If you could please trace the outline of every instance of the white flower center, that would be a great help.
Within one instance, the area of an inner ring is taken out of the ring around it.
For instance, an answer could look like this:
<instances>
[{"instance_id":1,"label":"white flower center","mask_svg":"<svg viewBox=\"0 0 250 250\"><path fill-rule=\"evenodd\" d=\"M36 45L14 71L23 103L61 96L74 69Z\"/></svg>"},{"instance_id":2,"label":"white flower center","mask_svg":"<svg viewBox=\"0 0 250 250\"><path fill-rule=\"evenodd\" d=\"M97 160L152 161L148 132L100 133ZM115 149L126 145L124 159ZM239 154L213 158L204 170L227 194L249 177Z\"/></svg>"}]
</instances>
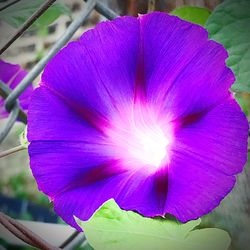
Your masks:
<instances>
[{"instance_id":1,"label":"white flower center","mask_svg":"<svg viewBox=\"0 0 250 250\"><path fill-rule=\"evenodd\" d=\"M156 127L144 128L138 128L134 130L136 131L131 131L132 135L131 135L130 139L133 144L134 145L129 148L128 149L130 155L142 163L149 165L155 166L156 167L160 166L162 162L166 156L167 152L167 147L170 142L169 142L163 132L159 127L155 126Z\"/></svg>"},{"instance_id":2,"label":"white flower center","mask_svg":"<svg viewBox=\"0 0 250 250\"><path fill-rule=\"evenodd\" d=\"M170 129L162 128L163 122L160 126L158 121L155 117L155 113L141 107L139 109L130 111L131 112L122 112L123 116L116 119L112 122L112 128L108 130L108 135L111 142L114 146L116 157L122 160L123 164L128 168L132 168L137 169L146 166L147 170L156 171L161 166L169 163L169 147L172 141L172 134Z\"/></svg>"}]
</instances>

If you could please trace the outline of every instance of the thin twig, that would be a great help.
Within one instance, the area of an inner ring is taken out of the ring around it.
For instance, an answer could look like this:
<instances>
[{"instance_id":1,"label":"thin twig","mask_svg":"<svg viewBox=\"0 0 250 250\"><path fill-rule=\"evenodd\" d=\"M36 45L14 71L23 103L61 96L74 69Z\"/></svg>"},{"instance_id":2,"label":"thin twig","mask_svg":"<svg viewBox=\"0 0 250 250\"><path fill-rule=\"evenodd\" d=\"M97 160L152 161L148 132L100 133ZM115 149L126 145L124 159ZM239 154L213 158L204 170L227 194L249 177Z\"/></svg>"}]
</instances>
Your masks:
<instances>
[{"instance_id":1,"label":"thin twig","mask_svg":"<svg viewBox=\"0 0 250 250\"><path fill-rule=\"evenodd\" d=\"M14 1L9 3L0 8L0 11L2 11L7 8L15 4L21 0L16 0Z\"/></svg>"},{"instance_id":2,"label":"thin twig","mask_svg":"<svg viewBox=\"0 0 250 250\"><path fill-rule=\"evenodd\" d=\"M22 80L18 85L7 98L5 104L6 109L9 110L11 109L15 101L19 96L27 87L42 71L49 60L68 42L76 31L82 24L87 18L88 16L94 8L96 4L96 0L90 0L92 1L88 1L84 8L70 25L66 31L64 33L58 40L51 48L45 57L42 58L32 69Z\"/></svg>"},{"instance_id":3,"label":"thin twig","mask_svg":"<svg viewBox=\"0 0 250 250\"><path fill-rule=\"evenodd\" d=\"M18 145L20 146L17 146L13 148L0 152L0 158L3 158L4 157L20 151L28 148L22 145Z\"/></svg>"},{"instance_id":4,"label":"thin twig","mask_svg":"<svg viewBox=\"0 0 250 250\"><path fill-rule=\"evenodd\" d=\"M13 36L0 50L0 54L1 54L16 40L23 34L25 30L27 30L42 14L57 0L48 0L27 20L26 21L17 31Z\"/></svg>"},{"instance_id":5,"label":"thin twig","mask_svg":"<svg viewBox=\"0 0 250 250\"><path fill-rule=\"evenodd\" d=\"M72 235L63 242L60 247L63 248L64 248L73 240L81 233L79 231L75 231Z\"/></svg>"},{"instance_id":6,"label":"thin twig","mask_svg":"<svg viewBox=\"0 0 250 250\"><path fill-rule=\"evenodd\" d=\"M59 250L60 248L52 246L52 245L47 242L39 236L23 225L1 212L0 213L0 222L6 229L25 242L30 245L37 248L45 250Z\"/></svg>"},{"instance_id":7,"label":"thin twig","mask_svg":"<svg viewBox=\"0 0 250 250\"><path fill-rule=\"evenodd\" d=\"M19 107L18 100L16 100L15 104L11 111L10 112L10 113L7 119L5 126L2 126L4 127L0 129L0 144L1 144L8 134L18 118L19 110L20 110Z\"/></svg>"},{"instance_id":8,"label":"thin twig","mask_svg":"<svg viewBox=\"0 0 250 250\"><path fill-rule=\"evenodd\" d=\"M80 246L85 243L86 245L86 238L83 232L75 231L72 235L63 242L60 246L60 248L67 250L75 249L79 246Z\"/></svg>"},{"instance_id":9,"label":"thin twig","mask_svg":"<svg viewBox=\"0 0 250 250\"><path fill-rule=\"evenodd\" d=\"M17 237L27 243L27 244L32 245L32 243L29 239L29 238L22 234L23 233L19 231L14 225L9 222L5 215L1 214L0 215L0 223L9 231Z\"/></svg>"},{"instance_id":10,"label":"thin twig","mask_svg":"<svg viewBox=\"0 0 250 250\"><path fill-rule=\"evenodd\" d=\"M111 20L117 17L119 16L112 10L108 7L107 7L105 3L104 3L99 0L100 1L96 1L95 10L108 19ZM87 0L83 0L86 2L87 2Z\"/></svg>"}]
</instances>

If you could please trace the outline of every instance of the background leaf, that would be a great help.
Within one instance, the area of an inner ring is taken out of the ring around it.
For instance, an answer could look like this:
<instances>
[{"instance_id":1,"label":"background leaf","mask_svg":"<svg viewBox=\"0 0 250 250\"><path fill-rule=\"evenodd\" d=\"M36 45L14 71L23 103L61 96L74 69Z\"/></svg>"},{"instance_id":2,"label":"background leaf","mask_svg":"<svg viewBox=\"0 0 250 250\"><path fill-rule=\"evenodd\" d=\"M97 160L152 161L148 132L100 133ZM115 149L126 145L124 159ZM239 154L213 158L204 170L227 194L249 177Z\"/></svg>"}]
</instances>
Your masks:
<instances>
[{"instance_id":1,"label":"background leaf","mask_svg":"<svg viewBox=\"0 0 250 250\"><path fill-rule=\"evenodd\" d=\"M236 77L236 81L232 88L235 91L245 91L250 93L250 0L226 0L215 9L209 17L205 26L210 34L210 38L224 45L230 55L227 61L227 65L232 69Z\"/></svg>"},{"instance_id":2,"label":"background leaf","mask_svg":"<svg viewBox=\"0 0 250 250\"><path fill-rule=\"evenodd\" d=\"M141 249L146 250L202 250L227 250L230 244L230 237L225 231L212 228L208 229L192 230L201 223L200 219L195 221L191 221L185 224L181 224L176 221L159 218L152 219L144 217L131 211L122 211L112 198L105 203L102 207L98 209L92 217L87 221L81 221L77 219L78 224L84 231L88 241L95 250L128 250L126 249L135 250Z\"/></svg>"},{"instance_id":3,"label":"background leaf","mask_svg":"<svg viewBox=\"0 0 250 250\"><path fill-rule=\"evenodd\" d=\"M20 143L23 147L28 148L29 142L27 138L27 126L25 126L24 130L20 133L19 138Z\"/></svg>"},{"instance_id":4,"label":"background leaf","mask_svg":"<svg viewBox=\"0 0 250 250\"><path fill-rule=\"evenodd\" d=\"M211 12L208 9L204 8L197 7L191 6L183 6L172 11L171 14L175 16L177 16L184 20L197 24L204 26Z\"/></svg>"},{"instance_id":5,"label":"background leaf","mask_svg":"<svg viewBox=\"0 0 250 250\"><path fill-rule=\"evenodd\" d=\"M7 23L13 27L16 28L20 27L45 1L43 0L22 0L5 9L1 11L0 20L1 20ZM54 3L43 15L38 18L32 26L35 27L45 27L52 23L61 15L66 15L70 16L70 9L65 5L61 3Z\"/></svg>"},{"instance_id":6,"label":"background leaf","mask_svg":"<svg viewBox=\"0 0 250 250\"><path fill-rule=\"evenodd\" d=\"M38 26L46 27L48 25L52 23L58 18L62 15L65 15L70 16L71 14L71 12L69 8L65 5L61 3L54 3L42 16L37 19L36 24Z\"/></svg>"}]
</instances>

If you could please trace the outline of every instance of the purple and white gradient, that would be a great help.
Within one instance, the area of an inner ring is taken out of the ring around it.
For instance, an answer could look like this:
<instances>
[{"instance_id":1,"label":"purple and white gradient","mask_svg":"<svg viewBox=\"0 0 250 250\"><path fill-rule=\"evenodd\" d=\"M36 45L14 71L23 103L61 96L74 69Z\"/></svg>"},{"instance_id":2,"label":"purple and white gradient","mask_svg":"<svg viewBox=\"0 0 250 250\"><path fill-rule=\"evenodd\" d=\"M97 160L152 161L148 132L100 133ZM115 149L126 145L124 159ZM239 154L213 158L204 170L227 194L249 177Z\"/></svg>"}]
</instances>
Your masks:
<instances>
[{"instance_id":1,"label":"purple and white gradient","mask_svg":"<svg viewBox=\"0 0 250 250\"><path fill-rule=\"evenodd\" d=\"M234 75L225 64L227 52L221 45L208 39L207 31L201 27L163 13L155 12L137 17L122 17L98 24L96 28L84 33L79 41L71 42L50 61L43 72L40 85L34 92L28 114L28 133L30 162L32 171L40 190L47 194L54 203L55 211L69 224L80 230L74 220L73 215L85 221L107 200L113 197L122 209L134 210L145 216L163 216L168 213L173 215L182 222L198 218L214 209L233 187L236 180L235 175L241 172L247 159L248 122L229 90L234 81Z\"/></svg>"}]
</instances>

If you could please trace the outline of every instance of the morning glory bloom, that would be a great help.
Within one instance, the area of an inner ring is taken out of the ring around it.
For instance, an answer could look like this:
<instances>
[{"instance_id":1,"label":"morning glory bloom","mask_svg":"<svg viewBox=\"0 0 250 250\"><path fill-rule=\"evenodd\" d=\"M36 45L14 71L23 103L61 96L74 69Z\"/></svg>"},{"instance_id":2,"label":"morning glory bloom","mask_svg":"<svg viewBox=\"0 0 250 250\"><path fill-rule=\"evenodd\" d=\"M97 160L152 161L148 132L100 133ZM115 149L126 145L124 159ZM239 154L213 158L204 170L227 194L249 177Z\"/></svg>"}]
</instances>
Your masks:
<instances>
[{"instance_id":1,"label":"morning glory bloom","mask_svg":"<svg viewBox=\"0 0 250 250\"><path fill-rule=\"evenodd\" d=\"M28 73L23 69L22 69L20 65L16 64L11 64L0 59L0 80L7 85L10 89L14 89L26 75ZM33 90L33 88L31 84L24 92L20 95L19 100L21 108L25 111L29 108L28 107L30 100L31 94ZM8 117L8 113L5 109L4 104L4 100L0 95L0 119Z\"/></svg>"},{"instance_id":2,"label":"morning glory bloom","mask_svg":"<svg viewBox=\"0 0 250 250\"><path fill-rule=\"evenodd\" d=\"M235 77L225 63L227 52L221 45L208 39L208 34L204 28L163 13L155 12L137 17L122 17L98 24L96 28L88 31L77 41L71 42L56 55L47 65L41 78L40 86L34 92L28 114L28 132L30 163L32 171L39 188L53 201L55 211L69 224L80 230L75 221L74 216L86 221L108 199L113 198L122 209L135 211L147 217L172 215L182 222L195 219L213 210L232 189L236 180L235 175L241 172L247 158L247 146L248 126L247 119L229 91Z\"/></svg>"}]
</instances>

